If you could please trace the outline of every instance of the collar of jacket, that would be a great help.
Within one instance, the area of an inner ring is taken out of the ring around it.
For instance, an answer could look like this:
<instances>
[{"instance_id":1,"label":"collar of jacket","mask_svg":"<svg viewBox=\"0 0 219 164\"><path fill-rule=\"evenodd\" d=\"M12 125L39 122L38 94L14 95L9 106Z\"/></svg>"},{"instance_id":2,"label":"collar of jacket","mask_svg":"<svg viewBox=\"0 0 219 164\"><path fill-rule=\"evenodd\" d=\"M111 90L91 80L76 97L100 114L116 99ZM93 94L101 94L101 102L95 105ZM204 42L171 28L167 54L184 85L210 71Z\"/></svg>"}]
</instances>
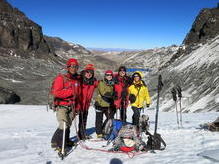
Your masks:
<instances>
[{"instance_id":1,"label":"collar of jacket","mask_svg":"<svg viewBox=\"0 0 219 164\"><path fill-rule=\"evenodd\" d=\"M122 77L118 75L114 78L115 83L117 84L121 82L123 83L127 83L128 76L126 75Z\"/></svg>"},{"instance_id":2,"label":"collar of jacket","mask_svg":"<svg viewBox=\"0 0 219 164\"><path fill-rule=\"evenodd\" d=\"M136 87L140 87L143 86L143 82L141 81L137 82L133 81L133 85Z\"/></svg>"},{"instance_id":3,"label":"collar of jacket","mask_svg":"<svg viewBox=\"0 0 219 164\"><path fill-rule=\"evenodd\" d=\"M109 86L112 86L116 83L112 80L109 80L105 79L103 80L105 84Z\"/></svg>"},{"instance_id":4,"label":"collar of jacket","mask_svg":"<svg viewBox=\"0 0 219 164\"><path fill-rule=\"evenodd\" d=\"M83 84L88 85L93 85L96 80L97 79L93 77L89 79L88 79L84 77L83 80Z\"/></svg>"},{"instance_id":5,"label":"collar of jacket","mask_svg":"<svg viewBox=\"0 0 219 164\"><path fill-rule=\"evenodd\" d=\"M70 79L75 80L79 80L80 78L80 77L77 73L73 75L69 73L68 72L65 76Z\"/></svg>"}]
</instances>

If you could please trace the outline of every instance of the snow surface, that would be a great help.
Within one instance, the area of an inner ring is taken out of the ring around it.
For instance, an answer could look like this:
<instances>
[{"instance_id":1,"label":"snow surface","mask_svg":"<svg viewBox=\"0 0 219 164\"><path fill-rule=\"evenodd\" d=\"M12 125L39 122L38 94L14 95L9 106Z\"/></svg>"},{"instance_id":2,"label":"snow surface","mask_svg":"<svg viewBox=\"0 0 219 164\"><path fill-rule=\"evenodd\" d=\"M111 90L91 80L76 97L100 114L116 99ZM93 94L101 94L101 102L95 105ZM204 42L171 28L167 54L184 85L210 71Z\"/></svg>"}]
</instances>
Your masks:
<instances>
[{"instance_id":1,"label":"snow surface","mask_svg":"<svg viewBox=\"0 0 219 164\"><path fill-rule=\"evenodd\" d=\"M205 151L199 154L199 155L204 157L205 158L209 159L213 162L219 162L219 149L214 149L216 150L211 150Z\"/></svg>"},{"instance_id":2,"label":"snow surface","mask_svg":"<svg viewBox=\"0 0 219 164\"><path fill-rule=\"evenodd\" d=\"M219 152L219 133L206 131L198 129L199 125L200 124L213 121L219 116L219 113L212 112L204 113L183 113L183 128L178 129L176 122L176 118L175 113L159 112L159 125L158 131L166 142L168 147L163 151L156 151L156 153L147 153L134 156L134 158L130 158L125 154L108 153L83 149L80 145L63 161L60 160L55 152L50 147L50 141L53 134L56 129L57 125L56 117L54 112L50 110L47 112L46 106L9 105L0 105L0 163L3 164L42 164L51 164L60 163L69 164L76 163L85 164L89 163L102 164L115 164L116 162L109 162L113 159L117 159L117 164L119 163L132 164L162 164L160 163L177 164L193 163L200 164L208 164L216 162L216 161L209 158L203 158L206 154L206 152L213 150L215 154ZM94 127L95 119L95 110L91 107L89 112L88 125L88 133L95 138L95 131ZM106 142L102 142L86 141L84 144L92 148L97 148L105 150L111 148L111 145L106 148L102 147ZM144 110L150 117L150 131L153 132L155 114L154 110ZM131 121L132 111L128 108L128 121ZM75 137L74 123L71 129L71 136Z\"/></svg>"}]
</instances>

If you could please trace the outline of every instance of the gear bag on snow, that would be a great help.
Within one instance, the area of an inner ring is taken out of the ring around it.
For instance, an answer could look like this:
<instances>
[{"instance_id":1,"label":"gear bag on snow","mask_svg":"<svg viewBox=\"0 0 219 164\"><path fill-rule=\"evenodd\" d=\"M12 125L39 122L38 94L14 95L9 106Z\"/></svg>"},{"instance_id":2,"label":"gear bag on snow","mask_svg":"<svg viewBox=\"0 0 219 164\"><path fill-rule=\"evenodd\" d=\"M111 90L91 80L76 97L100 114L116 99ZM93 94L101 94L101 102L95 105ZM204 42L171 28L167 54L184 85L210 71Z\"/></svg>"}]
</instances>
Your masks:
<instances>
[{"instance_id":1,"label":"gear bag on snow","mask_svg":"<svg viewBox=\"0 0 219 164\"><path fill-rule=\"evenodd\" d=\"M219 116L216 120L210 123L207 123L200 125L201 130L202 129L204 129L214 132L216 131L219 132Z\"/></svg>"},{"instance_id":2,"label":"gear bag on snow","mask_svg":"<svg viewBox=\"0 0 219 164\"><path fill-rule=\"evenodd\" d=\"M140 114L139 123L139 129L140 133L145 132L145 133L149 131L149 116L144 114L142 114L141 116Z\"/></svg>"},{"instance_id":3,"label":"gear bag on snow","mask_svg":"<svg viewBox=\"0 0 219 164\"><path fill-rule=\"evenodd\" d=\"M157 133L153 135L148 132L146 133L149 135L147 143L147 146L146 146L148 150L164 150L166 148L166 144L164 140L162 139L161 135Z\"/></svg>"},{"instance_id":4,"label":"gear bag on snow","mask_svg":"<svg viewBox=\"0 0 219 164\"><path fill-rule=\"evenodd\" d=\"M146 146L145 142L141 140L142 139L138 136L137 127L135 125L127 124L125 125L123 125L119 132L117 137L116 138L113 143L113 148L110 150L115 151L121 151L125 152L138 151L142 151L146 150Z\"/></svg>"},{"instance_id":5,"label":"gear bag on snow","mask_svg":"<svg viewBox=\"0 0 219 164\"><path fill-rule=\"evenodd\" d=\"M120 130L124 123L123 121L115 119L111 119L107 120L103 127L103 129L104 139L108 140L108 144L109 143L114 140L117 136Z\"/></svg>"}]
</instances>

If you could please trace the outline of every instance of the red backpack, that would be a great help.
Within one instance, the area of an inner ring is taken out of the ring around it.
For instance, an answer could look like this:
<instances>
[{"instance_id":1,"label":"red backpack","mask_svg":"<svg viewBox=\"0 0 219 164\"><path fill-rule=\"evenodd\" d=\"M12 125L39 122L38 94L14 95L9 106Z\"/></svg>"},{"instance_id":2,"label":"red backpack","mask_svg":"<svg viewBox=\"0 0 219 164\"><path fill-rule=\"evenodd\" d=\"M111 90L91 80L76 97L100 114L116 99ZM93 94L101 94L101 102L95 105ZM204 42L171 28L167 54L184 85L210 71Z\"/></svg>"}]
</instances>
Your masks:
<instances>
[{"instance_id":1,"label":"red backpack","mask_svg":"<svg viewBox=\"0 0 219 164\"><path fill-rule=\"evenodd\" d=\"M55 102L59 100L54 96L53 91L54 93L54 85L55 79L58 77L56 76L53 80L51 84L51 86L48 93L48 100L47 111L49 106L49 110L50 109L54 111L56 111L57 104L56 106L55 103ZM63 78L63 82L64 84L67 80L66 76L62 74L57 75L60 76Z\"/></svg>"}]
</instances>

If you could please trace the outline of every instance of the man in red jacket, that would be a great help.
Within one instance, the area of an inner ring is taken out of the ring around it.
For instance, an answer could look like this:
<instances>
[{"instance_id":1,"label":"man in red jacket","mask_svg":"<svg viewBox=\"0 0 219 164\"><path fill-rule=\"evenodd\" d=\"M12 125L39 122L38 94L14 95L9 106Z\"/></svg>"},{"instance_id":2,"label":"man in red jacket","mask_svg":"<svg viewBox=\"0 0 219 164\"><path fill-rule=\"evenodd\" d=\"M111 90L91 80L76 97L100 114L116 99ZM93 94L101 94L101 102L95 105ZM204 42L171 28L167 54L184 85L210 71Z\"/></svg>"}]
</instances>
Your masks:
<instances>
[{"instance_id":1,"label":"man in red jacket","mask_svg":"<svg viewBox=\"0 0 219 164\"><path fill-rule=\"evenodd\" d=\"M79 65L77 60L73 58L72 58L67 61L67 73L65 74L60 74L54 79L52 88L51 93L53 94L54 98L54 103L56 107L56 114L59 125L52 138L51 143L52 148L56 148L59 151L61 151L64 131L64 122L66 123L65 132L65 146L73 146L74 142L70 140L70 129L72 122L77 114L81 108L81 104L80 106L81 100L81 79L79 75L77 73Z\"/></svg>"},{"instance_id":2,"label":"man in red jacket","mask_svg":"<svg viewBox=\"0 0 219 164\"><path fill-rule=\"evenodd\" d=\"M88 137L86 134L86 126L87 122L88 110L90 106L90 104L94 91L98 84L98 82L94 76L94 71L95 69L93 64L87 64L83 71L81 72L82 82L82 107L79 116L79 123L78 127L79 131L78 134L80 139L83 140L87 139Z\"/></svg>"},{"instance_id":3,"label":"man in red jacket","mask_svg":"<svg viewBox=\"0 0 219 164\"><path fill-rule=\"evenodd\" d=\"M114 92L114 104L116 108L120 110L120 119L125 122L126 120L126 109L128 105L128 88L131 83L131 79L130 77L126 75L126 67L124 66L120 66L118 71L118 75L115 76L114 81L115 79Z\"/></svg>"}]
</instances>

